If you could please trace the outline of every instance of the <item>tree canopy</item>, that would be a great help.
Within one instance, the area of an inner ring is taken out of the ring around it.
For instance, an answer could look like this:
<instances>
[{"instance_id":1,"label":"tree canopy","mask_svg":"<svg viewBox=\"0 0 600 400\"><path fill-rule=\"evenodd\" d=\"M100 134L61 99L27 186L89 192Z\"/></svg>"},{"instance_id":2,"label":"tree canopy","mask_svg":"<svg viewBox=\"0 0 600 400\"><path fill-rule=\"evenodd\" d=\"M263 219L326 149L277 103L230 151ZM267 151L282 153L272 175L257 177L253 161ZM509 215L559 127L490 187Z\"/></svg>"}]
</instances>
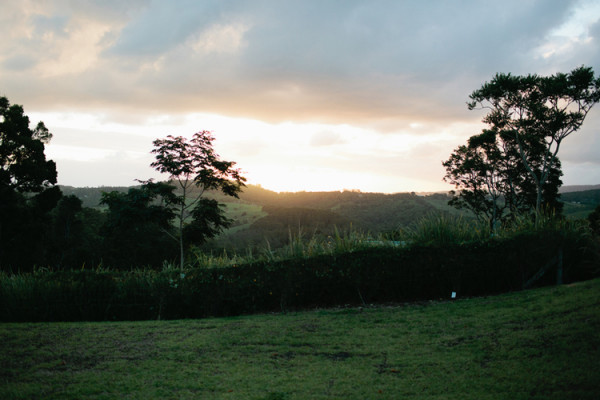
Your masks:
<instances>
[{"instance_id":1,"label":"tree canopy","mask_svg":"<svg viewBox=\"0 0 600 400\"><path fill-rule=\"evenodd\" d=\"M40 192L57 183L56 165L53 161L47 160L44 153L45 145L51 140L52 135L45 126L43 122L39 122L34 129L30 128L29 117L24 114L23 106L17 105L11 105L6 97L0 97L0 156L0 185L14 189L20 192Z\"/></svg>"},{"instance_id":2,"label":"tree canopy","mask_svg":"<svg viewBox=\"0 0 600 400\"><path fill-rule=\"evenodd\" d=\"M241 175L241 171L235 167L235 162L221 160L219 155L214 151L213 145L214 137L210 131L203 130L194 134L191 140L181 137L168 136L164 139L158 139L153 142L155 148L151 151L157 159L150 165L161 173L167 173L179 191L177 196L166 199L164 206L172 210L176 215L178 226L177 239L179 243L181 269L184 265L184 249L186 242L184 234L199 244L214 236L230 224L218 202L214 200L202 198L206 190L217 190L228 196L237 197L245 183L246 179ZM143 184L153 184L150 180Z\"/></svg>"},{"instance_id":3,"label":"tree canopy","mask_svg":"<svg viewBox=\"0 0 600 400\"><path fill-rule=\"evenodd\" d=\"M29 119L20 105L11 105L7 97L0 97L0 266L20 264L27 265L43 261L45 256L48 229L50 218L49 213L57 204L61 196L60 189L56 186L57 178L56 166L54 162L46 159L44 152L45 146L53 137L43 123L39 122L32 130Z\"/></svg>"},{"instance_id":4,"label":"tree canopy","mask_svg":"<svg viewBox=\"0 0 600 400\"><path fill-rule=\"evenodd\" d=\"M458 147L443 164L446 169L444 180L454 185L458 191L451 201L452 206L469 208L477 215L490 221L491 227L506 216L527 213L534 210L536 216L545 211L560 213L562 205L558 200L562 173L558 152L563 140L581 127L589 111L600 99L600 78L595 78L592 68L580 67L567 74L561 73L545 77L536 75L516 76L509 74L499 74L470 95L469 109L481 108L490 110L483 120L489 127L477 135L471 137L466 145Z\"/></svg>"},{"instance_id":5,"label":"tree canopy","mask_svg":"<svg viewBox=\"0 0 600 400\"><path fill-rule=\"evenodd\" d=\"M172 210L155 201L161 197L170 198L175 187L165 184L150 184L137 188L130 188L126 193L114 191L103 193L101 204L108 206L107 217L102 229L104 240L103 252L105 257L112 265L126 268L141 264L155 267L164 260L174 259L176 252L169 236L173 234L174 229L172 223L175 214Z\"/></svg>"},{"instance_id":6,"label":"tree canopy","mask_svg":"<svg viewBox=\"0 0 600 400\"><path fill-rule=\"evenodd\" d=\"M536 188L535 210L538 215L542 211L545 186L555 172L558 161L558 153L563 140L581 127L589 111L600 99L600 78L596 78L591 67L582 66L568 73L559 73L549 76L530 75L524 76L514 76L510 74L496 74L494 78L470 95L469 109L481 108L490 110L483 120L492 129L510 140L520 156L523 167L528 174Z\"/></svg>"}]
</instances>

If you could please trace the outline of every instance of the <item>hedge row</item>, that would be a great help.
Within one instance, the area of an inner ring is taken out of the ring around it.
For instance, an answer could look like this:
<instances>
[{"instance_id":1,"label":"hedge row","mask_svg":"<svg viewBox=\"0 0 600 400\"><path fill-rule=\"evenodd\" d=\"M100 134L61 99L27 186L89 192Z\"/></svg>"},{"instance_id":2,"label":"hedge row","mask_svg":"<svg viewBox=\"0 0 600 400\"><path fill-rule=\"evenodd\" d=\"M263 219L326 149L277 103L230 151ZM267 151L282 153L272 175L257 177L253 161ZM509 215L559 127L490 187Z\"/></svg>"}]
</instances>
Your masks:
<instances>
[{"instance_id":1,"label":"hedge row","mask_svg":"<svg viewBox=\"0 0 600 400\"><path fill-rule=\"evenodd\" d=\"M460 297L486 295L522 289L531 278L542 270L548 270L534 283L538 286L555 283L559 250L562 257L562 274L564 282L587 279L598 275L598 254L594 247L578 238L565 238L555 233L523 235L506 240L492 240L481 243L439 247L371 248L337 255L273 262L259 262L224 268L190 270L183 274L175 270L158 271L140 270L126 272L110 271L62 271L0 276L0 320L5 321L57 321L169 319L235 315L341 305L352 305L448 298L453 291Z\"/></svg>"}]
</instances>

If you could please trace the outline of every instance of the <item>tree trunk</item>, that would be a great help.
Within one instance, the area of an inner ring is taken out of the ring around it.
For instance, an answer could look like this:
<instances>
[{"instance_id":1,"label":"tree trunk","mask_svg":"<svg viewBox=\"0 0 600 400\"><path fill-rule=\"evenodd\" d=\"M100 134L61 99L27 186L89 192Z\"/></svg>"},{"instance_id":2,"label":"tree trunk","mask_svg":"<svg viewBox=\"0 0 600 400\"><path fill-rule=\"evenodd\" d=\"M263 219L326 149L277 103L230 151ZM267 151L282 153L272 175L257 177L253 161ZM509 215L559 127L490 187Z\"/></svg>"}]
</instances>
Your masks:
<instances>
[{"instance_id":1,"label":"tree trunk","mask_svg":"<svg viewBox=\"0 0 600 400\"><path fill-rule=\"evenodd\" d=\"M180 268L182 272L184 268L184 241L183 237L184 217L186 206L187 188L188 180L186 179L184 184L180 184L182 188L183 193L179 219L180 219L179 224L179 235L180 257Z\"/></svg>"},{"instance_id":2,"label":"tree trunk","mask_svg":"<svg viewBox=\"0 0 600 400\"><path fill-rule=\"evenodd\" d=\"M542 196L542 191L543 191L541 183L536 181L537 191L536 201L535 214L535 222L536 226L538 225L540 217L541 212Z\"/></svg>"},{"instance_id":3,"label":"tree trunk","mask_svg":"<svg viewBox=\"0 0 600 400\"><path fill-rule=\"evenodd\" d=\"M180 258L180 268L182 272L184 268L184 250L183 229L183 221L185 208L185 204L182 204L181 208L179 226L179 236Z\"/></svg>"}]
</instances>

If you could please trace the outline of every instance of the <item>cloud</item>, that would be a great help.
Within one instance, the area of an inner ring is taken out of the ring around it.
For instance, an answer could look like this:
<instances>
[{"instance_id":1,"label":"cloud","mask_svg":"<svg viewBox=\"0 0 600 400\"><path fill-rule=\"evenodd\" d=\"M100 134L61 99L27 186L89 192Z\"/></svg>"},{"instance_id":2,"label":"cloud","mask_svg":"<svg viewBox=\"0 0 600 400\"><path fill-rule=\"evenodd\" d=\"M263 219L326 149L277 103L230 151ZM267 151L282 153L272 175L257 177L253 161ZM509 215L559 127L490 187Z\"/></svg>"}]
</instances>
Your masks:
<instances>
[{"instance_id":1,"label":"cloud","mask_svg":"<svg viewBox=\"0 0 600 400\"><path fill-rule=\"evenodd\" d=\"M340 134L335 132L329 131L321 131L312 135L310 142L310 146L318 147L325 146L329 146L337 144L342 144L347 142L342 138Z\"/></svg>"},{"instance_id":2,"label":"cloud","mask_svg":"<svg viewBox=\"0 0 600 400\"><path fill-rule=\"evenodd\" d=\"M567 162L573 164L593 163L600 170L600 136L598 130L600 123L600 110L594 109L589 113L580 130L573 133L563 140L560 148L559 157L563 163Z\"/></svg>"},{"instance_id":3,"label":"cloud","mask_svg":"<svg viewBox=\"0 0 600 400\"><path fill-rule=\"evenodd\" d=\"M351 0L341 2L309 0L203 1L118 0L74 2L56 0L44 2L8 2L0 15L0 91L14 103L25 105L26 111L69 113L95 116L82 122L81 131L135 131L144 140L169 134L191 134L196 130L217 128L224 157L257 166L269 157L283 164L296 160L327 170L343 167L356 175L361 167L371 174L415 176L432 182L438 178L440 162L457 146L479 131L483 113L468 111L465 103L470 93L499 72L518 74L566 72L582 64L600 66L600 25L597 6L591 1L547 0L487 2L461 0L416 2L385 0L374 2ZM565 162L585 154L585 160L593 160L599 145L594 139L584 141L574 137L564 151ZM87 132L86 146L104 148L97 134ZM58 120L56 140L72 140ZM238 122L231 126L217 119L216 115ZM147 151L138 141L129 138L131 146ZM104 141L117 140L106 134Z\"/></svg>"},{"instance_id":4,"label":"cloud","mask_svg":"<svg viewBox=\"0 0 600 400\"><path fill-rule=\"evenodd\" d=\"M388 1L367 3L360 1L332 2L259 1L250 3L213 1L201 2L183 0L176 2L156 1L130 4L112 23L109 17L113 15L102 3L93 3L98 18L82 8L54 7L20 18L35 31L28 41L31 52L3 61L7 66L23 64L38 49L38 59L52 71L60 64L65 75L57 83L63 90L53 94L76 107L91 98L113 108L135 104L136 108L150 110L159 108L173 112L210 112L276 121L295 119L327 119L333 122L405 117L411 115L451 117L452 111L462 109L467 93L498 70L520 72L528 65L524 60L550 30L566 18L571 3L560 1L534 1L520 4L436 1L419 3ZM44 44L43 32L61 32L69 38L56 36L46 41L46 51L32 43ZM43 79L36 79L40 91L52 90ZM76 87L68 84L75 74L78 79ZM17 83L8 86L14 90L22 89ZM50 58L44 60L44 52L52 53ZM75 58L82 59L76 68Z\"/></svg>"}]
</instances>

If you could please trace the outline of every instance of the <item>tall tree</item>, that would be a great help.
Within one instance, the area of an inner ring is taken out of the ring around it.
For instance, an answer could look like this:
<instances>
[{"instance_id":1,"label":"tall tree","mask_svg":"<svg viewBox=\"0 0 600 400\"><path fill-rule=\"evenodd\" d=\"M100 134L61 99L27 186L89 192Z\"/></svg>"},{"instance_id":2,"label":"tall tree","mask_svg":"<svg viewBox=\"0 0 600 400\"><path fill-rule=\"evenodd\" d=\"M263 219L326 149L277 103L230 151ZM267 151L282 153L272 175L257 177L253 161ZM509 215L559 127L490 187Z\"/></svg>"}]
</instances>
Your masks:
<instances>
[{"instance_id":1,"label":"tall tree","mask_svg":"<svg viewBox=\"0 0 600 400\"><path fill-rule=\"evenodd\" d=\"M35 128L31 129L29 119L24 113L23 107L19 105L11 105L6 97L0 97L0 266L9 262L23 263L18 267L23 268L28 261L37 262L41 257L44 227L42 226L46 221L47 214L57 203L61 195L59 188L55 186L57 179L56 165L53 161L47 160L44 153L45 145L53 137L43 123L39 122Z\"/></svg>"},{"instance_id":2,"label":"tall tree","mask_svg":"<svg viewBox=\"0 0 600 400\"><path fill-rule=\"evenodd\" d=\"M161 173L167 173L172 181L178 186L179 194L176 199L171 199L164 205L177 211L178 229L177 239L180 247L180 265L183 270L185 258L184 250L185 244L184 235L186 231L198 241L203 241L215 235L223 228L229 226L230 221L225 217L224 212L217 201L202 197L207 190L217 190L228 196L237 197L246 180L239 169L234 168L235 162L221 160L214 150L213 145L214 137L210 131L201 131L194 134L191 140L181 137L168 136L164 139L158 139L153 142L155 148L151 151L157 159L150 165Z\"/></svg>"},{"instance_id":3,"label":"tall tree","mask_svg":"<svg viewBox=\"0 0 600 400\"><path fill-rule=\"evenodd\" d=\"M449 159L442 164L446 169L444 180L454 185L460 190L459 194L452 192L453 197L449 203L457 208L466 208L471 210L479 219L488 221L492 230L497 222L502 219L507 203L503 197L506 186L501 151L497 144L496 135L491 131L484 131L481 135L471 137L467 145L463 145L454 150Z\"/></svg>"},{"instance_id":4,"label":"tall tree","mask_svg":"<svg viewBox=\"0 0 600 400\"><path fill-rule=\"evenodd\" d=\"M471 137L466 145L459 146L443 164L446 169L445 181L455 185L458 192L452 191L453 198L449 203L458 208L471 209L478 218L489 222L490 228L493 232L497 223L515 215L527 213L534 208L537 195L535 185L525 169L522 159L513 136L491 129ZM561 183L560 162L557 158L543 192L544 205L560 213L562 204L557 201L558 189ZM528 154L528 162L536 168L540 164L544 148L531 148Z\"/></svg>"},{"instance_id":5,"label":"tall tree","mask_svg":"<svg viewBox=\"0 0 600 400\"><path fill-rule=\"evenodd\" d=\"M51 140L52 135L45 126L43 122L39 122L34 129L29 129L30 119L24 113L23 107L19 105L11 105L6 97L0 97L0 185L22 192L28 192L39 193L55 184L57 177L56 166L54 162L46 159L44 152L46 144Z\"/></svg>"},{"instance_id":6,"label":"tall tree","mask_svg":"<svg viewBox=\"0 0 600 400\"><path fill-rule=\"evenodd\" d=\"M581 127L589 111L600 99L600 78L595 78L591 67L582 66L568 73L558 73L547 77L537 75L515 76L508 74L496 74L494 78L470 95L469 109L482 108L491 110L483 120L493 129L513 139L524 167L536 188L535 206L536 216L542 212L544 189L556 168L558 161L557 155L563 140Z\"/></svg>"}]
</instances>

